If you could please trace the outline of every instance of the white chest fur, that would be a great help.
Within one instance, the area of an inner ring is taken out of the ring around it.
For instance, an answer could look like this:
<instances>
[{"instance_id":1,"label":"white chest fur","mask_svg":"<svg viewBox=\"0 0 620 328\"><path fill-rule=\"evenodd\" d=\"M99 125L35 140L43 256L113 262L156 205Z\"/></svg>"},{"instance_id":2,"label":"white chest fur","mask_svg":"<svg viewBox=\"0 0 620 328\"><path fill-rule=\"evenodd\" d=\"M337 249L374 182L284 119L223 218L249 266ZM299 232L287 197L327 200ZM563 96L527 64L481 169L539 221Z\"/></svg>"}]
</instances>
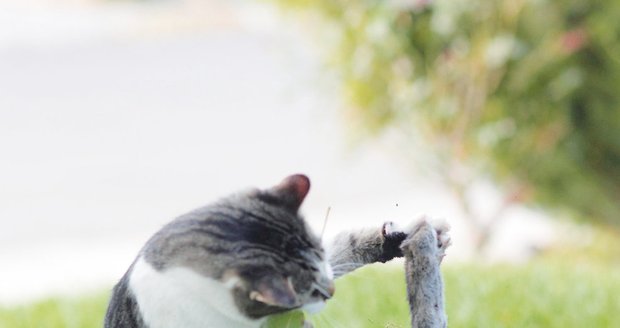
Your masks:
<instances>
[{"instance_id":1,"label":"white chest fur","mask_svg":"<svg viewBox=\"0 0 620 328\"><path fill-rule=\"evenodd\" d=\"M257 328L261 326L263 320L251 320L241 315L235 306L229 286L213 279L205 277L189 269L183 268L175 268L160 272L156 271L152 266L140 257L134 265L131 275L129 285L137 300L142 317L147 325L151 328L169 328L173 327L196 328Z\"/></svg>"}]
</instances>

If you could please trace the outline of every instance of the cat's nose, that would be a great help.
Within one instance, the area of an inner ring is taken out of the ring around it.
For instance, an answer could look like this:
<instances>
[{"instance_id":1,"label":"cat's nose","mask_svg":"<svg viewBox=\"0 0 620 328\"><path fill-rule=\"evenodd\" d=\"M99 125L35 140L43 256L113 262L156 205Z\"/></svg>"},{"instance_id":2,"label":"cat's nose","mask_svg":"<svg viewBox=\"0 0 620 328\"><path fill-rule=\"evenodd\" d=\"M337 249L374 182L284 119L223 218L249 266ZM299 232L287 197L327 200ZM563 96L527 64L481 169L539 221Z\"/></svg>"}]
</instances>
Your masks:
<instances>
[{"instance_id":1,"label":"cat's nose","mask_svg":"<svg viewBox=\"0 0 620 328\"><path fill-rule=\"evenodd\" d=\"M333 281L330 281L325 284L325 293L323 293L324 298L327 299L331 298L334 295L335 291L335 286Z\"/></svg>"},{"instance_id":2,"label":"cat's nose","mask_svg":"<svg viewBox=\"0 0 620 328\"><path fill-rule=\"evenodd\" d=\"M335 292L335 287L333 281L328 281L330 282L325 282L320 285L317 285L314 291L313 292L313 296L318 297L320 297L324 300L330 299L334 294Z\"/></svg>"},{"instance_id":3,"label":"cat's nose","mask_svg":"<svg viewBox=\"0 0 620 328\"><path fill-rule=\"evenodd\" d=\"M327 290L329 294L329 297L327 298L331 298L335 293L335 285L332 281L327 287Z\"/></svg>"}]
</instances>

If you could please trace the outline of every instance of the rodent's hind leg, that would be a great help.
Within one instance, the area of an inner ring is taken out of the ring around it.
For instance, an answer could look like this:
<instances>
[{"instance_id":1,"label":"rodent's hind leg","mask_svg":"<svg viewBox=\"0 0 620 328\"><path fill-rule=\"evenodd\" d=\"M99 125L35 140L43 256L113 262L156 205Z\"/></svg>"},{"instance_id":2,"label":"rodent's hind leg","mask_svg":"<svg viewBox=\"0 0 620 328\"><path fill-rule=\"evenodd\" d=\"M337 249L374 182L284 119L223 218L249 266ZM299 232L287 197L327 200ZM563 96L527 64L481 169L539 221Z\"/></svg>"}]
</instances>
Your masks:
<instances>
[{"instance_id":1,"label":"rodent's hind leg","mask_svg":"<svg viewBox=\"0 0 620 328\"><path fill-rule=\"evenodd\" d=\"M445 250L451 243L448 233L449 228L446 224L438 223L432 225L425 218L415 225L401 246L405 259L405 269L407 285L407 291L410 308L412 328L447 328L447 319L444 308L443 285L440 268L440 263L445 255Z\"/></svg>"},{"instance_id":2,"label":"rodent's hind leg","mask_svg":"<svg viewBox=\"0 0 620 328\"><path fill-rule=\"evenodd\" d=\"M426 229L434 231L434 237L437 241L437 248L438 248L436 253L440 262L444 258L446 253L446 249L452 244L451 237L449 233L451 228L448 222L444 219L433 219L425 215L424 215L419 219L408 230L408 235L407 239L411 239L414 235L418 233L420 229L426 228Z\"/></svg>"}]
</instances>

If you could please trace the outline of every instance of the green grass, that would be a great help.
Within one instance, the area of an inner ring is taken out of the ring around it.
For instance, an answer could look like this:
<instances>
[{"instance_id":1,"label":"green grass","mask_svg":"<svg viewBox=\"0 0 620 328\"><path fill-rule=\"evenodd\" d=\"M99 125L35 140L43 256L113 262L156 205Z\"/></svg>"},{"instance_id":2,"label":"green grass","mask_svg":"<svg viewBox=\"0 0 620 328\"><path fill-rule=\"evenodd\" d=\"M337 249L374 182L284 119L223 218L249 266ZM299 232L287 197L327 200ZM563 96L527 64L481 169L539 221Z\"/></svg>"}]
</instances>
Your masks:
<instances>
[{"instance_id":1,"label":"green grass","mask_svg":"<svg viewBox=\"0 0 620 328\"><path fill-rule=\"evenodd\" d=\"M108 293L99 293L101 294L68 299L64 298L43 300L26 306L7 308L0 308L0 328L71 328L94 327L102 327L103 318L107 303L108 297Z\"/></svg>"},{"instance_id":2,"label":"green grass","mask_svg":"<svg viewBox=\"0 0 620 328\"><path fill-rule=\"evenodd\" d=\"M444 274L446 293L446 304L450 327L620 327L620 268L571 266L538 262L524 266L496 266L462 265L445 267ZM313 320L317 327L410 327L403 271L395 268L383 268L376 266L357 272L338 283L336 296L326 309Z\"/></svg>"},{"instance_id":3,"label":"green grass","mask_svg":"<svg viewBox=\"0 0 620 328\"><path fill-rule=\"evenodd\" d=\"M449 265L444 268L449 327L620 327L620 264L574 261L569 258L558 260L548 258L522 266ZM317 328L409 327L408 307L406 301L404 276L401 268L391 265L375 265L358 271L338 281L336 295L321 314L310 317ZM21 307L0 309L0 327L14 328L29 327L46 328L101 327L108 295L102 294L76 299L53 299ZM282 317L272 327L295 327L301 318Z\"/></svg>"}]
</instances>

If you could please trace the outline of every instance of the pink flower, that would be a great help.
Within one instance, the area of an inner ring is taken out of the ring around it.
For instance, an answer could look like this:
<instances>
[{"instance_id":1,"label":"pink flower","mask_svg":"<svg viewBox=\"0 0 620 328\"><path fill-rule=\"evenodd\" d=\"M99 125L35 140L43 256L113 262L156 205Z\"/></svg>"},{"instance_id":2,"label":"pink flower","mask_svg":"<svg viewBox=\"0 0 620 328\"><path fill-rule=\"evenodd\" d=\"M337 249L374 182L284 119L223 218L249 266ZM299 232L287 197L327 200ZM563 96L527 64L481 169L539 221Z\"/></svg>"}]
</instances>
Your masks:
<instances>
[{"instance_id":1,"label":"pink flower","mask_svg":"<svg viewBox=\"0 0 620 328\"><path fill-rule=\"evenodd\" d=\"M563 34L561 38L561 44L562 50L569 54L571 54L579 50L586 44L588 40L588 36L586 32L583 28L579 27L569 31Z\"/></svg>"}]
</instances>

